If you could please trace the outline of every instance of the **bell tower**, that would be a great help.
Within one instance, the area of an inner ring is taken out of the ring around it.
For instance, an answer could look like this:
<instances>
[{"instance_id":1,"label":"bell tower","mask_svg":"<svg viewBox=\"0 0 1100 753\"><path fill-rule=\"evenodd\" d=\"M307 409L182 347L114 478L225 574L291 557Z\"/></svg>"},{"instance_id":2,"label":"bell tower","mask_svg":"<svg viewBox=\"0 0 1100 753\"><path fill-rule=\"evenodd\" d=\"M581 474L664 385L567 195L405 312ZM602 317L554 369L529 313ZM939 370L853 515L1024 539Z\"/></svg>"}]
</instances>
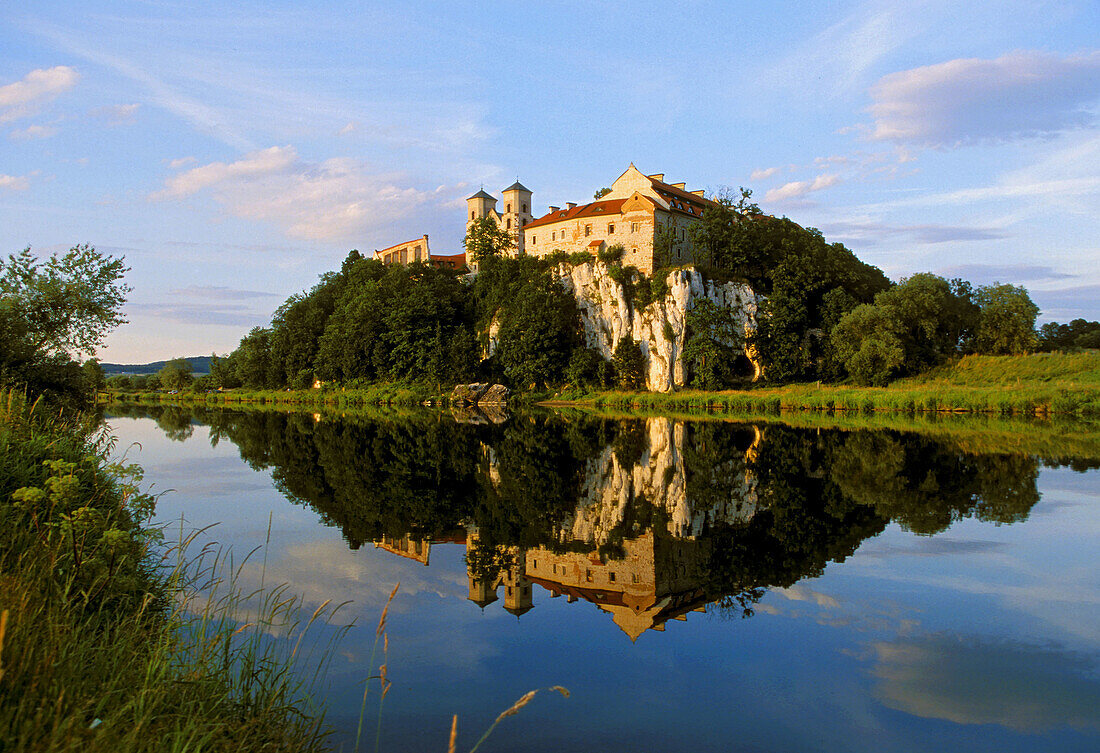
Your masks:
<instances>
[{"instance_id":1,"label":"bell tower","mask_svg":"<svg viewBox=\"0 0 1100 753\"><path fill-rule=\"evenodd\" d=\"M490 216L495 213L495 209L496 199L482 189L467 199L467 225L474 220Z\"/></svg>"},{"instance_id":2,"label":"bell tower","mask_svg":"<svg viewBox=\"0 0 1100 753\"><path fill-rule=\"evenodd\" d=\"M532 192L524 186L517 180L514 184L503 190L504 206L502 217L502 229L511 234L515 241L517 255L524 255L524 235L521 229L533 220L532 209Z\"/></svg>"}]
</instances>

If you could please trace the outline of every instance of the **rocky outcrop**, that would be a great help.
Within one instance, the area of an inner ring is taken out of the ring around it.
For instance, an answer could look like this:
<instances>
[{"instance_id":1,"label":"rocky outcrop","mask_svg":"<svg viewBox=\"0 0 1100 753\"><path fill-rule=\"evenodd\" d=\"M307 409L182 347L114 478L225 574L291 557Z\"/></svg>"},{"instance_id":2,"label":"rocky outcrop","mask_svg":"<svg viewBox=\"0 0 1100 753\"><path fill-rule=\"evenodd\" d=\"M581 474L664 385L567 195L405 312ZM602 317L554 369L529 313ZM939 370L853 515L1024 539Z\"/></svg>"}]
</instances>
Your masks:
<instances>
[{"instance_id":1,"label":"rocky outcrop","mask_svg":"<svg viewBox=\"0 0 1100 753\"><path fill-rule=\"evenodd\" d=\"M492 405L503 405L507 402L510 392L508 388L499 384L494 384L485 391L477 401L479 406Z\"/></svg>"},{"instance_id":2,"label":"rocky outcrop","mask_svg":"<svg viewBox=\"0 0 1100 753\"><path fill-rule=\"evenodd\" d=\"M461 406L484 406L489 405L500 406L505 404L510 394L509 388L499 384L477 383L461 384L455 386L450 398L452 405Z\"/></svg>"},{"instance_id":3,"label":"rocky outcrop","mask_svg":"<svg viewBox=\"0 0 1100 753\"><path fill-rule=\"evenodd\" d=\"M705 280L700 272L692 267L677 268L667 274L667 294L640 310L635 310L622 285L611 277L607 265L598 261L580 265L563 264L558 267L557 274L563 285L575 295L580 312L587 345L610 359L619 340L625 337L639 343L646 362L646 388L652 391L670 391L684 385L687 380L682 355L686 333L685 317L696 301L705 298L719 306L731 308L742 332L745 354L754 367L754 379L760 376L759 358L752 348L744 345L755 330L759 298L749 286L736 283L719 283Z\"/></svg>"}]
</instances>

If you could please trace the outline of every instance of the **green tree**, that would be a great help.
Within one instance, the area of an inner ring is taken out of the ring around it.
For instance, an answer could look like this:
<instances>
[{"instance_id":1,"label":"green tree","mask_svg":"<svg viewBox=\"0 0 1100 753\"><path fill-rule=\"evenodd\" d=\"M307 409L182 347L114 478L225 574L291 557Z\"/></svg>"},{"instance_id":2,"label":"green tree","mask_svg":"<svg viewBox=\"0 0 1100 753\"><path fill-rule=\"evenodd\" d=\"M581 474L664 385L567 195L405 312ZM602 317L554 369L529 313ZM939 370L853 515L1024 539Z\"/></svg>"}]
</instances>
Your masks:
<instances>
[{"instance_id":1,"label":"green tree","mask_svg":"<svg viewBox=\"0 0 1100 753\"><path fill-rule=\"evenodd\" d=\"M838 362L842 363L853 379L862 384L884 386L902 371L905 364L905 348L896 322L886 308L868 304L861 304L844 316L832 332L830 340Z\"/></svg>"},{"instance_id":2,"label":"green tree","mask_svg":"<svg viewBox=\"0 0 1100 753\"><path fill-rule=\"evenodd\" d=\"M0 262L0 299L24 324L24 336L30 349L52 355L60 353L94 353L108 332L126 322L121 310L130 288L120 281L127 270L122 259L99 253L90 245L77 245L61 256L53 255L44 261L35 257L29 248Z\"/></svg>"},{"instance_id":3,"label":"green tree","mask_svg":"<svg viewBox=\"0 0 1100 753\"><path fill-rule=\"evenodd\" d=\"M609 187L603 187L594 192L594 199L598 201L608 194L613 190Z\"/></svg>"},{"instance_id":4,"label":"green tree","mask_svg":"<svg viewBox=\"0 0 1100 753\"><path fill-rule=\"evenodd\" d=\"M112 328L126 321L120 312L129 288L120 281L126 270L122 261L100 253L90 246L82 245L44 260L36 258L29 249L0 261L0 383L20 386L59 405L77 408L83 406L91 396L90 386L79 364L71 356L81 353L92 355Z\"/></svg>"},{"instance_id":5,"label":"green tree","mask_svg":"<svg viewBox=\"0 0 1100 753\"><path fill-rule=\"evenodd\" d=\"M615 349L612 360L617 386L629 389L642 389L646 383L644 357L639 344L628 337L623 337L619 341Z\"/></svg>"},{"instance_id":6,"label":"green tree","mask_svg":"<svg viewBox=\"0 0 1100 753\"><path fill-rule=\"evenodd\" d=\"M474 263L479 264L490 258L502 256L515 247L515 240L510 233L498 227L496 223L489 217L483 217L475 220L470 223L462 243L468 259Z\"/></svg>"},{"instance_id":7,"label":"green tree","mask_svg":"<svg viewBox=\"0 0 1100 753\"><path fill-rule=\"evenodd\" d=\"M167 362L156 374L162 388L173 390L181 390L187 388L193 380L191 363L185 358L175 358Z\"/></svg>"},{"instance_id":8,"label":"green tree","mask_svg":"<svg viewBox=\"0 0 1100 753\"><path fill-rule=\"evenodd\" d=\"M690 370L692 384L703 389L717 389L728 385L733 376L733 361L743 346L743 338L730 308L719 306L708 298L696 299L694 306L686 312L685 321L687 330L682 358Z\"/></svg>"},{"instance_id":9,"label":"green tree","mask_svg":"<svg viewBox=\"0 0 1100 753\"><path fill-rule=\"evenodd\" d=\"M1038 345L1034 325L1040 309L1031 300L1025 288L1008 284L994 284L980 287L975 291L974 299L979 308L977 325L970 341L970 349L977 353L993 355L1013 355L1031 352Z\"/></svg>"},{"instance_id":10,"label":"green tree","mask_svg":"<svg viewBox=\"0 0 1100 753\"><path fill-rule=\"evenodd\" d=\"M91 358L86 360L82 366L82 369L87 387L93 397L106 387L106 378L102 367L98 359Z\"/></svg>"},{"instance_id":11,"label":"green tree","mask_svg":"<svg viewBox=\"0 0 1100 753\"><path fill-rule=\"evenodd\" d=\"M575 299L557 280L547 273L538 273L516 288L513 300L501 312L496 358L508 379L516 386L559 384L572 351L578 344L581 326Z\"/></svg>"}]
</instances>

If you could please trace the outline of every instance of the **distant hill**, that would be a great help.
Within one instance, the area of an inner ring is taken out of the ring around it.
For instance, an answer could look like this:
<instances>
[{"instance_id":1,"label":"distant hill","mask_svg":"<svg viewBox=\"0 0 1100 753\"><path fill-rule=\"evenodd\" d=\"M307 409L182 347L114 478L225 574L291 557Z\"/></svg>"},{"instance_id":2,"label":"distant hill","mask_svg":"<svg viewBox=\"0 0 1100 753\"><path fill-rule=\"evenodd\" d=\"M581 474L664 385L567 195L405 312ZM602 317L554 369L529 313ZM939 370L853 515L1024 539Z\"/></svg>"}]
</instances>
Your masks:
<instances>
[{"instance_id":1,"label":"distant hill","mask_svg":"<svg viewBox=\"0 0 1100 753\"><path fill-rule=\"evenodd\" d=\"M104 373L107 377L124 374L131 375L146 375L155 373L165 366L167 361L163 360L144 364L129 364L101 363ZM194 375L210 374L210 366L211 356L197 356L184 359L190 362Z\"/></svg>"}]
</instances>

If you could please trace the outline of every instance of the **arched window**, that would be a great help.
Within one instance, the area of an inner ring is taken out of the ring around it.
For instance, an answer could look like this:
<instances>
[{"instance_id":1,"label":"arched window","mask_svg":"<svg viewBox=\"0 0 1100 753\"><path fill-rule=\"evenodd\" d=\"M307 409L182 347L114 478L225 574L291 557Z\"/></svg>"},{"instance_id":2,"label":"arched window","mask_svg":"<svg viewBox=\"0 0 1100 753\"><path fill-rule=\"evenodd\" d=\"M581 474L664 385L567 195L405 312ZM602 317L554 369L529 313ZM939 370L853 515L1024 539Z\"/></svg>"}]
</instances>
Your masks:
<instances>
[{"instance_id":1,"label":"arched window","mask_svg":"<svg viewBox=\"0 0 1100 753\"><path fill-rule=\"evenodd\" d=\"M523 204L522 205L522 210L524 213L528 212L528 207L526 203L525 203Z\"/></svg>"},{"instance_id":2,"label":"arched window","mask_svg":"<svg viewBox=\"0 0 1100 753\"><path fill-rule=\"evenodd\" d=\"M508 203L506 205L506 212L509 213L511 212L511 205L512 204Z\"/></svg>"},{"instance_id":3,"label":"arched window","mask_svg":"<svg viewBox=\"0 0 1100 753\"><path fill-rule=\"evenodd\" d=\"M476 213L475 211L471 211L471 220L476 219Z\"/></svg>"}]
</instances>

